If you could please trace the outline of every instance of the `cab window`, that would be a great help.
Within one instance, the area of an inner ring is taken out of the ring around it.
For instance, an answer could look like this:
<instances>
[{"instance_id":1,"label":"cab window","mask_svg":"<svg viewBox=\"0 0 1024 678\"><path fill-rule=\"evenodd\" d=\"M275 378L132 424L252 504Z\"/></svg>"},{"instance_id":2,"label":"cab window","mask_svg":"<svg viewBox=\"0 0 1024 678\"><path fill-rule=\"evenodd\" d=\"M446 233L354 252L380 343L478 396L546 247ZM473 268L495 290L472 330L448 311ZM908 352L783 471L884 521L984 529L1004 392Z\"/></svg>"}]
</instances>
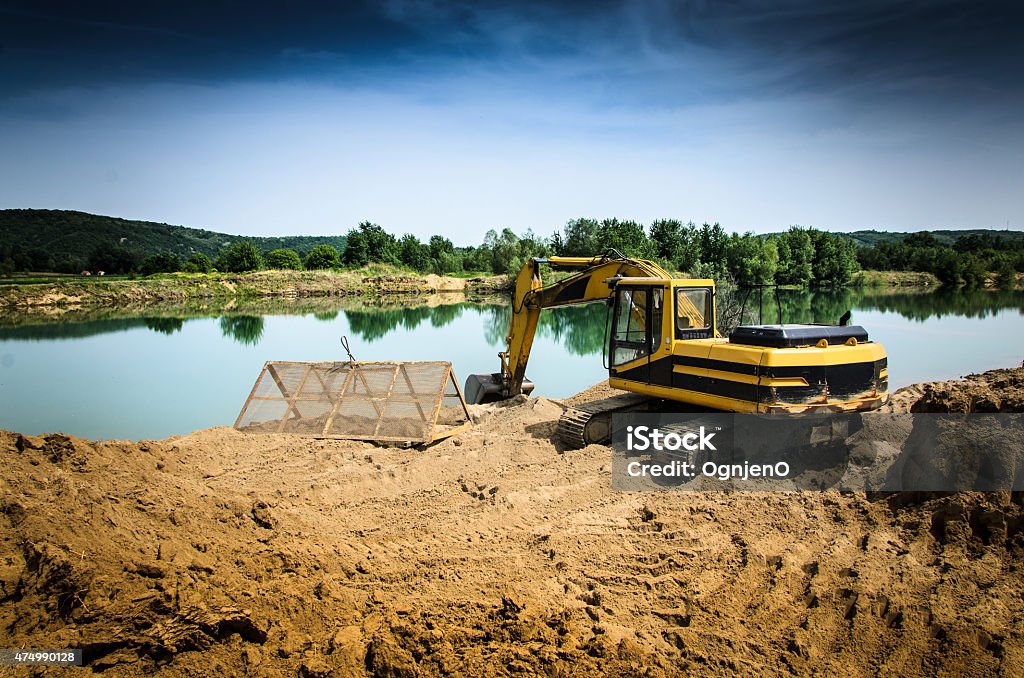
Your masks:
<instances>
[{"instance_id":1,"label":"cab window","mask_svg":"<svg viewBox=\"0 0 1024 678\"><path fill-rule=\"evenodd\" d=\"M646 328L646 317L648 301L648 290L644 288L622 288L618 290L617 311L613 341L612 365L619 365L647 355Z\"/></svg>"},{"instance_id":2,"label":"cab window","mask_svg":"<svg viewBox=\"0 0 1024 678\"><path fill-rule=\"evenodd\" d=\"M711 293L709 288L677 288L676 293L675 314L676 336L694 331L705 331L710 330L712 313L711 306Z\"/></svg>"}]
</instances>

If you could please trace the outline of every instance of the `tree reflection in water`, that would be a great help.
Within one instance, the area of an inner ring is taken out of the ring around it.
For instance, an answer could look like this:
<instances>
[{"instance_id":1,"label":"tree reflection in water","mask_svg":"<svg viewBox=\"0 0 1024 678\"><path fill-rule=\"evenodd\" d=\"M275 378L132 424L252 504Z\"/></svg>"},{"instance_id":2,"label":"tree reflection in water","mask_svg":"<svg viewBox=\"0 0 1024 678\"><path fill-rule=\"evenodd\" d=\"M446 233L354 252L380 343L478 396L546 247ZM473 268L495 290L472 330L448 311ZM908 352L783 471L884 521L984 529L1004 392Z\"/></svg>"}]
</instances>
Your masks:
<instances>
[{"instance_id":1,"label":"tree reflection in water","mask_svg":"<svg viewBox=\"0 0 1024 678\"><path fill-rule=\"evenodd\" d=\"M256 345L262 337L264 329L264 318L259 316L238 315L240 316L222 316L219 321L222 335L233 339L237 342L244 345Z\"/></svg>"}]
</instances>

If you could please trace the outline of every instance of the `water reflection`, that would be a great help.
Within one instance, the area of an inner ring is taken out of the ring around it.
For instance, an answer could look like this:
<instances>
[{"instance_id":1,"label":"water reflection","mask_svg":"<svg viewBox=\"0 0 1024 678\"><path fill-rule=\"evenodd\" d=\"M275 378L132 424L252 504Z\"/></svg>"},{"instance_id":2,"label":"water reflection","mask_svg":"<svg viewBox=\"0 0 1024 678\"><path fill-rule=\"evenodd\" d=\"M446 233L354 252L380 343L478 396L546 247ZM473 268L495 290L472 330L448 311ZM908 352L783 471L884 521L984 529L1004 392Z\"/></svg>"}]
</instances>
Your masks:
<instances>
[{"instance_id":1,"label":"water reflection","mask_svg":"<svg viewBox=\"0 0 1024 678\"><path fill-rule=\"evenodd\" d=\"M232 314L225 314L223 307L195 305L131 308L98 308L52 316L12 311L0 318L0 340L34 340L75 339L144 327L163 335L179 334L187 321L205 317L218 318L222 335L244 345L258 345L264 333L264 317L270 315L310 315L324 323L335 322L343 312L351 334L366 342L376 341L399 329L412 330L426 323L433 329L444 328L467 312L484 315L484 339L491 344L503 344L508 330L510 305L495 300L485 303L463 301L436 305L377 307L347 300L327 299L303 300L263 300L242 301L232 305ZM836 290L779 290L777 301L774 292L765 291L759 303L756 291L747 296L742 321L746 323L835 323L848 309L853 311L852 322L857 323L857 312L876 311L894 314L917 323L952 316L983 320L1009 308L1024 313L1024 291L941 288L934 291L851 288ZM538 336L553 339L575 355L591 355L604 350L608 306L597 303L543 311L538 322ZM732 323L736 324L744 293L719 294L718 304L722 329L728 329L725 317L732 313Z\"/></svg>"},{"instance_id":2,"label":"water reflection","mask_svg":"<svg viewBox=\"0 0 1024 678\"><path fill-rule=\"evenodd\" d=\"M591 355L603 352L608 306L602 303L591 304L554 309L541 313L538 321L537 336L551 339L562 346L571 354L580 356ZM488 316L484 327L486 340L492 344L504 345L509 328L511 316L511 307L506 305L488 307L486 311Z\"/></svg>"},{"instance_id":3,"label":"water reflection","mask_svg":"<svg viewBox=\"0 0 1024 678\"><path fill-rule=\"evenodd\" d=\"M409 330L415 329L425 321L429 321L430 326L436 328L443 327L459 317L466 308L473 305L466 303L462 303L431 307L426 306L406 308L365 309L344 311L351 332L357 337L365 341L372 341L382 338L400 327Z\"/></svg>"},{"instance_id":4,"label":"water reflection","mask_svg":"<svg viewBox=\"0 0 1024 678\"><path fill-rule=\"evenodd\" d=\"M757 323L760 314L764 323L835 323L847 310L895 313L906 319L920 322L951 316L981 319L987 318L1002 310L1015 309L1024 313L1024 292L1011 290L992 290L943 287L931 292L852 288L833 290L779 290L777 301L774 292L764 291L760 305L756 290L747 295L743 323ZM742 305L743 292L735 292L726 303ZM782 312L779 319L779 306Z\"/></svg>"},{"instance_id":5,"label":"water reflection","mask_svg":"<svg viewBox=\"0 0 1024 678\"><path fill-rule=\"evenodd\" d=\"M147 328L166 335L171 335L182 330L184 323L184 319L171 317L155 317L151 318L144 318L143 320Z\"/></svg>"},{"instance_id":6,"label":"water reflection","mask_svg":"<svg viewBox=\"0 0 1024 678\"><path fill-rule=\"evenodd\" d=\"M232 338L237 342L244 345L257 345L264 333L264 318L260 316L251 316L241 315L239 316L221 316L219 323L223 336Z\"/></svg>"}]
</instances>

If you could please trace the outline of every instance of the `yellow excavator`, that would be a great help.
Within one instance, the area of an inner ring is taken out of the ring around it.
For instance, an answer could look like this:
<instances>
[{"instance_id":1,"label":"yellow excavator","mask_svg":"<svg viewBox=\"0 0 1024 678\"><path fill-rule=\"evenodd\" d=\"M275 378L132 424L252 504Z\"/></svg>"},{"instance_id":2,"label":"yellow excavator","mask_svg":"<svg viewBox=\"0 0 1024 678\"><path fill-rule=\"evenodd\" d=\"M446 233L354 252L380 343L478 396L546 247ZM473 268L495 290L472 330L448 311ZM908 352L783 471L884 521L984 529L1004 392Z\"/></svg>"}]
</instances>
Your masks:
<instances>
[{"instance_id":1,"label":"yellow excavator","mask_svg":"<svg viewBox=\"0 0 1024 678\"><path fill-rule=\"evenodd\" d=\"M878 408L888 400L887 356L882 345L870 340L861 326L804 324L750 325L736 327L727 338L719 334L716 323L716 297L713 279L676 279L656 263L627 257L612 249L602 256L532 258L526 262L516 277L507 349L500 353L500 373L469 375L463 392L469 404L497 401L532 392L534 384L526 379L526 368L541 310L546 308L603 301L611 305L611 325L607 352L610 387L632 393L567 409L558 423L557 437L571 449L610 439L612 413L684 406L691 410L751 413L851 412ZM574 272L547 287L542 283L541 266Z\"/></svg>"}]
</instances>

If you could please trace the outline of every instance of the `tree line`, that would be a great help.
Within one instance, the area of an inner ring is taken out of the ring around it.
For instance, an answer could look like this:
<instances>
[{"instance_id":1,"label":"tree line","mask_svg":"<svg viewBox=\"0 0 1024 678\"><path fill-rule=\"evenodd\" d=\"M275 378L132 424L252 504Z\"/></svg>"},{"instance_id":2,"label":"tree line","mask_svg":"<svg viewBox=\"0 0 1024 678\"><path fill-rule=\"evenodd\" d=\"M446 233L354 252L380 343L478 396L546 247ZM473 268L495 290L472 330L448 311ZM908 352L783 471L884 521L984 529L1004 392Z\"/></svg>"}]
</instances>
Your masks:
<instances>
[{"instance_id":1,"label":"tree line","mask_svg":"<svg viewBox=\"0 0 1024 678\"><path fill-rule=\"evenodd\" d=\"M673 220L657 220L648 228L635 221L576 219L548 238L537 237L531 230L519 237L511 229L489 230L479 246L457 247L446 237L434 234L426 243L410 233L397 238L377 224L363 222L346 234L346 246L340 252L329 246L317 246L301 261L304 268L358 268L373 263L397 265L421 273L452 274L468 273L513 274L531 257L560 256L596 256L613 249L629 256L657 261L670 270L687 272L693 276L732 280L741 286L776 283L801 286L841 286L849 284L858 268L856 246L849 238L810 228L792 227L787 233L765 237L748 234L728 234L720 224L693 225ZM299 268L299 257L295 252L272 251L261 262L255 249L242 242L229 246L218 260L218 270L255 270L263 266L277 268Z\"/></svg>"},{"instance_id":2,"label":"tree line","mask_svg":"<svg viewBox=\"0 0 1024 678\"><path fill-rule=\"evenodd\" d=\"M735 283L742 287L777 284L801 287L842 287L850 284L859 269L925 271L933 273L945 284L982 284L992 270L1000 281L1012 284L1017 271L1024 270L1024 240L1004 241L998 237L972 234L947 245L926 232L912 234L901 240L887 240L862 248L849 236L794 225L782 234L727 233L719 223L698 225L671 219L656 220L648 226L629 220L576 218L549 237L539 237L528 229L521 237L509 229L487 231L480 246L455 246L449 238L435 234L425 242L410 233L397 237L372 222L362 222L345 235L343 248L321 243L303 253L291 248L261 249L255 240L237 239L222 248L214 258L198 251L185 258L168 251L147 256L117 243L105 242L96 246L88 257L87 268L113 274L247 272L268 269L312 270L363 267L372 263L392 265L419 273L454 274L509 274L517 271L528 258L550 256L595 256L614 248L625 255L656 261L668 270ZM27 250L0 245L0 272L19 270L50 270L55 255L41 248Z\"/></svg>"},{"instance_id":3,"label":"tree line","mask_svg":"<svg viewBox=\"0 0 1024 678\"><path fill-rule=\"evenodd\" d=\"M974 286L983 285L991 272L995 272L996 282L1000 287L1011 287L1015 285L1017 272L1024 272L1024 240L1004 238L996 234L973 234L961 237L951 244L944 243L928 232L912 233L900 241L883 241L872 247L861 248L858 253L859 263L864 269L926 272L934 274L943 284Z\"/></svg>"}]
</instances>

